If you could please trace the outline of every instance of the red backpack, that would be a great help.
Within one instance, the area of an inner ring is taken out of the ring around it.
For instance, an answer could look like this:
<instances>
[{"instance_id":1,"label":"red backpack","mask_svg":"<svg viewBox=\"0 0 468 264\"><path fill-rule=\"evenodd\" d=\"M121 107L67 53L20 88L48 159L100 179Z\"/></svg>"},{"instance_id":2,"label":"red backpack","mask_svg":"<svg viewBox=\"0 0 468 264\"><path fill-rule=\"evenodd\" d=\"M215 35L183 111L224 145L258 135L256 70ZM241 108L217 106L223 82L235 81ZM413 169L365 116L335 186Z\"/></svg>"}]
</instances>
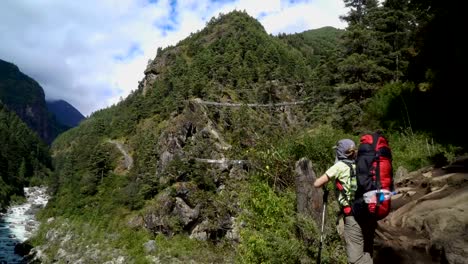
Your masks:
<instances>
[{"instance_id":1,"label":"red backpack","mask_svg":"<svg viewBox=\"0 0 468 264\"><path fill-rule=\"evenodd\" d=\"M365 134L361 136L356 161L356 169L357 183L358 187L355 196L355 201L353 204L353 213L357 218L368 217L372 217L376 220L380 220L384 218L389 214L391 207L391 199L387 196L385 197L381 190L385 190L393 192L393 177L392 156L391 149L387 140L379 131L371 134ZM370 202L366 203L364 200L364 194L372 190L376 190L375 198Z\"/></svg>"}]
</instances>

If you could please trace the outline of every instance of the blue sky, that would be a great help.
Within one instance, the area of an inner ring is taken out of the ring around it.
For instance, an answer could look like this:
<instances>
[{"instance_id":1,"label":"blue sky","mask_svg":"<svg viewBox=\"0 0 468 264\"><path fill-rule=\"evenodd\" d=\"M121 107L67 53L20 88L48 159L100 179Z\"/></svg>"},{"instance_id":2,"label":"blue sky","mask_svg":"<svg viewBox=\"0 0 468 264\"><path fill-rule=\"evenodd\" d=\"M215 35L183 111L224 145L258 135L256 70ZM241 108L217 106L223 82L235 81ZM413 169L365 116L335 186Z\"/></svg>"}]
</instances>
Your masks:
<instances>
[{"instance_id":1,"label":"blue sky","mask_svg":"<svg viewBox=\"0 0 468 264\"><path fill-rule=\"evenodd\" d=\"M138 81L142 80L148 60L155 58L157 48L175 44L195 32L202 29L212 17L235 10L244 10L252 16L258 19L268 32L274 35L281 33L294 33L325 26L332 26L344 29L347 25L338 18L347 13L342 0L142 0L88 0L72 1L50 0L2 0L0 11L0 34L2 38L0 45L0 59L15 63L21 71L35 79L44 88L47 99L65 99L86 116L97 110L104 108L116 103L138 87Z\"/></svg>"}]
</instances>

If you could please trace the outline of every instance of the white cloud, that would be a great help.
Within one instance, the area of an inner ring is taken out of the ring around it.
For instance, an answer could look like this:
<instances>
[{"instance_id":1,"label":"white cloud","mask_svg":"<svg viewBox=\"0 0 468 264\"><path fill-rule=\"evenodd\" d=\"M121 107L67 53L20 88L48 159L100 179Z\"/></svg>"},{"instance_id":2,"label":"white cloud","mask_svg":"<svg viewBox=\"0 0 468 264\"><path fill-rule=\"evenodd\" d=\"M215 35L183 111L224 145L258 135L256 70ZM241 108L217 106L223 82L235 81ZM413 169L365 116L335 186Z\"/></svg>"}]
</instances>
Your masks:
<instances>
[{"instance_id":1,"label":"white cloud","mask_svg":"<svg viewBox=\"0 0 468 264\"><path fill-rule=\"evenodd\" d=\"M281 0L239 0L235 1L185 0L160 0L156 1L140 0L113 0L95 1L91 0L73 1L45 0L4 0L0 9L0 34L2 38L0 45L0 59L14 63L25 73L40 83L48 99L65 99L85 115L118 102L120 98L125 98L131 91L136 89L146 67L148 60L155 57L157 48L175 44L192 33L202 29L211 17L234 10L244 10L258 19L270 34L301 32L305 30L326 26L345 27L338 17L346 13L342 0L291 1Z\"/></svg>"}]
</instances>

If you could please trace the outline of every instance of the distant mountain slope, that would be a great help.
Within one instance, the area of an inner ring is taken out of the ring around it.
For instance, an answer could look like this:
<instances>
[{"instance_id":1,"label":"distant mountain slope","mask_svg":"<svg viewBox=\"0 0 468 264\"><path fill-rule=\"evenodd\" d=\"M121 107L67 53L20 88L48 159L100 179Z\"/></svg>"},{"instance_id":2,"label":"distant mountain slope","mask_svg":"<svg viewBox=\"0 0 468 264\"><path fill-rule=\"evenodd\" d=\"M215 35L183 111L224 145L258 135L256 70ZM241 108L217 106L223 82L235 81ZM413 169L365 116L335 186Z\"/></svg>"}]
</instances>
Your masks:
<instances>
[{"instance_id":1,"label":"distant mountain slope","mask_svg":"<svg viewBox=\"0 0 468 264\"><path fill-rule=\"evenodd\" d=\"M329 58L337 55L337 50L341 48L340 39L344 32L344 30L329 27L323 27L318 29L308 30L301 33L287 35L285 34L280 34L279 38L285 41L290 45L298 49L306 59L309 65L313 67L319 65L320 61L329 59Z\"/></svg>"},{"instance_id":2,"label":"distant mountain slope","mask_svg":"<svg viewBox=\"0 0 468 264\"><path fill-rule=\"evenodd\" d=\"M47 109L44 91L40 85L35 80L21 72L17 66L13 64L0 59L0 99L9 109L13 111L34 131L47 143L51 143L56 137L59 134L68 128L57 122L54 117Z\"/></svg>"},{"instance_id":3,"label":"distant mountain slope","mask_svg":"<svg viewBox=\"0 0 468 264\"><path fill-rule=\"evenodd\" d=\"M48 101L46 102L48 110L56 116L57 121L69 127L74 127L76 126L85 118L77 109L67 102L63 100L58 100L56 101Z\"/></svg>"}]
</instances>

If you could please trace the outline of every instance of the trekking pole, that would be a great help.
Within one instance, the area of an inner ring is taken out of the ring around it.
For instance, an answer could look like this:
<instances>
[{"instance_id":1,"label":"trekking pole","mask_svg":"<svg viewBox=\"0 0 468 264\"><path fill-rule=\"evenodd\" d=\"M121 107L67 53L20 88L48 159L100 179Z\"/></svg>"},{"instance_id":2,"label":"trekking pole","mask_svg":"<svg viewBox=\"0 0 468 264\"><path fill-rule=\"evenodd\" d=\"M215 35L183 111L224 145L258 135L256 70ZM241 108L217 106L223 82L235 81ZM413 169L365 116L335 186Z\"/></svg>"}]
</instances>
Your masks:
<instances>
[{"instance_id":1,"label":"trekking pole","mask_svg":"<svg viewBox=\"0 0 468 264\"><path fill-rule=\"evenodd\" d=\"M328 194L328 189L324 188L323 191L323 207L321 223L321 231L319 247L318 255L317 260L317 264L320 264L321 262L321 254L323 241L324 235L324 229L326 210Z\"/></svg>"}]
</instances>

